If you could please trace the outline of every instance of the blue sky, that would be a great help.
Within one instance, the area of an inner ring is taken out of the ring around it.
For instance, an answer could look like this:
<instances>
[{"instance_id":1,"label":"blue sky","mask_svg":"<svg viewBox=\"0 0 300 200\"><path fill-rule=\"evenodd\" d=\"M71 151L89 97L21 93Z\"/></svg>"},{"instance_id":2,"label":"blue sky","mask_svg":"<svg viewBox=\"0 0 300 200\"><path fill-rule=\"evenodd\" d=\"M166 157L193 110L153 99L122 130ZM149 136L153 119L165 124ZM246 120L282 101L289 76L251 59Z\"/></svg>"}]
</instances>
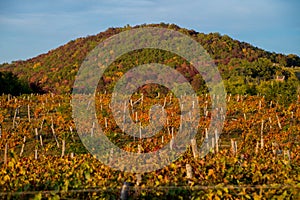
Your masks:
<instances>
[{"instance_id":1,"label":"blue sky","mask_svg":"<svg viewBox=\"0 0 300 200\"><path fill-rule=\"evenodd\" d=\"M20 59L24 60L46 52L79 37L96 34L110 27L122 27L128 24L133 25L148 23L174 23L185 28L193 29L199 32L219 32L239 40L248 42L258 47L271 51L287 54L291 53L300 55L300 1L296 0L186 0L50 0L6 0L0 0L0 63L9 62Z\"/></svg>"}]
</instances>

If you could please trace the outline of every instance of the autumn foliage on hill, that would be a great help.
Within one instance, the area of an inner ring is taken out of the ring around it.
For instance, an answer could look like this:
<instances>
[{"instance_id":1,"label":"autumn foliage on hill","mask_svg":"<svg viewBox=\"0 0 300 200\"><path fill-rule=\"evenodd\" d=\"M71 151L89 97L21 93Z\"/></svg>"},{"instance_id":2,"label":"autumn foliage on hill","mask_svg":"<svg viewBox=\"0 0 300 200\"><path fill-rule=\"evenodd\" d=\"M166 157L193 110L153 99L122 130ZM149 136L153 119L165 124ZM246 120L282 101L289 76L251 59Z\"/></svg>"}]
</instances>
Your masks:
<instances>
[{"instance_id":1,"label":"autumn foliage on hill","mask_svg":"<svg viewBox=\"0 0 300 200\"><path fill-rule=\"evenodd\" d=\"M110 28L105 31L93 36L89 36L73 40L64 45L33 58L23 61L15 61L10 64L6 63L0 65L0 71L10 71L29 86L33 92L38 93L48 92L59 93L67 93L71 92L73 83L77 72L81 64L88 53L102 41L122 31L140 27L160 27L172 29L181 32L190 36L201 44L214 60L220 69L221 73L228 82L227 87L228 93L258 93L257 88L253 89L253 84L257 84L261 81L267 81L272 79L277 75L284 75L289 78L294 78L294 73L291 67L300 66L300 58L295 55L286 55L268 52L253 46L247 43L235 40L226 35L222 35L218 33L212 33L206 34L178 27L177 25L160 23L160 24L139 25L134 27L126 26L122 28ZM146 63L150 61L154 61L169 65L176 68L179 72L186 72L187 77L193 84L202 89L203 82L192 77L193 73L190 69L189 64L185 62L177 56L171 55L167 52L157 50L156 53L144 51L140 52L133 52L125 55L122 59L113 64L119 68L122 73L126 73L128 65L137 64ZM236 84L241 84L246 88L238 92L229 88ZM108 73L104 78L105 83L110 82L114 73ZM232 71L237 74L234 81L228 77ZM246 79L248 84L244 84ZM157 55L158 51L159 57Z\"/></svg>"}]
</instances>

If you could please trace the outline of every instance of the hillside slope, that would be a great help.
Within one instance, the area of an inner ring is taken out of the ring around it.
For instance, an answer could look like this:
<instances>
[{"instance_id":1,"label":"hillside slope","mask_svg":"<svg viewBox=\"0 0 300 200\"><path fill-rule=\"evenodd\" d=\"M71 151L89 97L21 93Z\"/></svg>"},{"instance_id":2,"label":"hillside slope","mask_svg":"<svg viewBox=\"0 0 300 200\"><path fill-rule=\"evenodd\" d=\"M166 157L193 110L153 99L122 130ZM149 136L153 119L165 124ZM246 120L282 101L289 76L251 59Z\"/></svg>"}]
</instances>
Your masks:
<instances>
[{"instance_id":1,"label":"hillside slope","mask_svg":"<svg viewBox=\"0 0 300 200\"><path fill-rule=\"evenodd\" d=\"M215 61L221 71L223 78L228 80L233 72L238 78L238 83L247 79L248 83L260 83L261 80L266 81L273 79L278 75L284 75L287 79L296 77L291 67L294 66L300 66L300 58L295 55L286 55L268 52L253 46L247 43L235 40L226 35L221 35L217 33L206 34L178 27L177 25L160 23L160 24L141 25L133 27L128 26L121 28L110 28L105 31L93 36L89 36L71 41L64 45L33 58L23 61L16 61L9 64L5 63L0 66L0 71L8 71L19 77L22 82L27 82L33 92L41 93L45 92L62 93L70 93L75 77L77 71L88 52L95 48L97 44L109 37L122 31L134 28L143 27L162 27L180 31L190 36L200 43L207 51ZM172 60L170 55L162 52L162 60L155 60L156 58L149 57L149 52L145 52L140 54L136 52L137 63L146 63L146 61L153 61L160 62L174 66L179 66L179 71L186 71L188 64L179 59ZM132 61L132 56L126 56L114 64L124 66ZM229 93L244 93L249 91L235 91L227 87ZM192 82L194 78L188 77ZM112 77L104 77L106 80Z\"/></svg>"}]
</instances>

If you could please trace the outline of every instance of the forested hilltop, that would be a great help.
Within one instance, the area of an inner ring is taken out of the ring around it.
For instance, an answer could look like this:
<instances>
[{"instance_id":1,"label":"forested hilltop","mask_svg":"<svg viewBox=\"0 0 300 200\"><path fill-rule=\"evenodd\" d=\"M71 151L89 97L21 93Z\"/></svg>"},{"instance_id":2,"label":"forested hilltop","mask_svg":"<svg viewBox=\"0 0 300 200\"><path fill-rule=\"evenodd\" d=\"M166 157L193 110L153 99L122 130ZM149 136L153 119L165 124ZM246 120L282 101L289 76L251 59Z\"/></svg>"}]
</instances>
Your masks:
<instances>
[{"instance_id":1,"label":"forested hilltop","mask_svg":"<svg viewBox=\"0 0 300 200\"><path fill-rule=\"evenodd\" d=\"M299 92L300 58L296 55L286 55L265 51L250 44L233 39L226 35L222 35L218 33L213 33L205 34L179 27L173 24L145 24L132 27L128 25L122 28L110 28L96 35L79 38L39 56L23 61L15 61L10 64L6 63L0 65L0 71L1 93L9 93L16 94L32 92L35 93L70 93L77 71L87 54L101 42L107 38L123 31L141 27L163 27L179 31L192 37L202 45L212 57L219 68L223 78L228 93L237 94L246 94L255 95L259 93L264 95L268 98L283 101L295 99ZM186 75L188 80L192 83L194 89L201 93L205 92L202 78L198 75L195 76L192 69L186 61L167 52L159 50L147 50L137 51L125 55L120 59L114 62L110 72L105 73L102 80L106 88L111 88L110 83L117 78L121 74L116 72L126 73L127 70L134 65L152 62L157 62L168 65L175 68Z\"/></svg>"}]
</instances>

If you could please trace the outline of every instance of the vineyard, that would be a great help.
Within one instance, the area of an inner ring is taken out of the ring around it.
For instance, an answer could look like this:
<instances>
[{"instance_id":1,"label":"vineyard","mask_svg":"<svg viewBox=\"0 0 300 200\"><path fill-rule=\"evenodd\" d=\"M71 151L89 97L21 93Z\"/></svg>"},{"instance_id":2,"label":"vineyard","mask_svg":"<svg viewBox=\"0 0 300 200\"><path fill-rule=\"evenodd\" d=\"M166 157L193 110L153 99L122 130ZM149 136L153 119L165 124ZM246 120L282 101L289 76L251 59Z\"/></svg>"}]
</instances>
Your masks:
<instances>
[{"instance_id":1,"label":"vineyard","mask_svg":"<svg viewBox=\"0 0 300 200\"><path fill-rule=\"evenodd\" d=\"M263 96L237 95L226 95L227 108L223 130L214 146L205 157L201 157L199 152L201 145L207 138L207 131L211 118L211 102L210 95L204 94L198 96L197 102L200 109L200 120L196 136L179 159L163 168L152 172L137 174L115 170L103 164L87 151L81 141L72 118L71 95L57 95L50 93L42 95L34 94L17 96L5 95L0 96L0 150L0 198L24 198L81 199L85 198L118 199L124 190L124 182L128 183L128 198L151 199L269 199L300 199L300 98L287 105L281 105L274 101L266 100ZM93 123L99 123L109 140L124 150L137 153L153 152L172 142L172 137L177 137L177 133L180 128L180 106L177 99L169 93L165 94L159 94L155 97L138 94L132 96L130 101L126 105L129 110L133 121L143 127L149 123L149 110L153 104L161 104L166 110L167 122L157 134L150 138L132 137L124 134L114 121L110 108L111 95L107 94L100 94L96 97L97 121ZM95 130L91 126L87 132L92 138ZM117 163L120 158L110 157L110 162Z\"/></svg>"}]
</instances>

